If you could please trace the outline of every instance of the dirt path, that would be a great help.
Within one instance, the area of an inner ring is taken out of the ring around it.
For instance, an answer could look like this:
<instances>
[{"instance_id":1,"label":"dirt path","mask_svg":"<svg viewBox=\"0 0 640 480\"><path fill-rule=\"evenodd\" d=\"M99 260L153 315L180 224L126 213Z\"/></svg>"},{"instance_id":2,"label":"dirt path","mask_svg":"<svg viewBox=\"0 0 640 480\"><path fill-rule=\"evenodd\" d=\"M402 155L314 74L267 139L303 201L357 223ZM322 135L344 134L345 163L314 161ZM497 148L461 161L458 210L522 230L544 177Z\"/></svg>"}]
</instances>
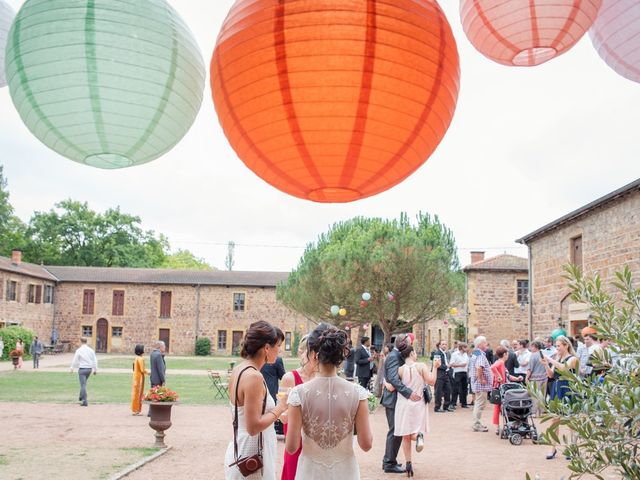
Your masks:
<instances>
[{"instance_id":1,"label":"dirt path","mask_svg":"<svg viewBox=\"0 0 640 480\"><path fill-rule=\"evenodd\" d=\"M151 447L154 438L146 417L130 416L127 405L94 405L84 408L74 405L6 403L0 405L3 413L0 441L0 479L42 479L44 475L57 479L101 479L135 460L126 461L132 448ZM431 415L431 433L427 439L425 451L414 455L415 480L432 479L486 478L500 480L524 479L525 472L540 475L541 480L557 480L568 477L567 462L560 458L548 462L544 457L547 447L532 445L529 440L517 448L489 433L475 433L470 430L470 410L460 410L454 413ZM174 447L170 452L128 476L130 480L163 479L224 479L222 468L225 450L232 434L229 410L222 406L195 406L179 405L173 408L173 426L167 432L166 442ZM387 424L382 409L371 417L374 433L374 447L369 453L357 452L363 480L401 477L397 475L382 475L381 468ZM279 464L282 457L283 443L279 442ZM7 432L17 433L12 438Z\"/></svg>"}]
</instances>

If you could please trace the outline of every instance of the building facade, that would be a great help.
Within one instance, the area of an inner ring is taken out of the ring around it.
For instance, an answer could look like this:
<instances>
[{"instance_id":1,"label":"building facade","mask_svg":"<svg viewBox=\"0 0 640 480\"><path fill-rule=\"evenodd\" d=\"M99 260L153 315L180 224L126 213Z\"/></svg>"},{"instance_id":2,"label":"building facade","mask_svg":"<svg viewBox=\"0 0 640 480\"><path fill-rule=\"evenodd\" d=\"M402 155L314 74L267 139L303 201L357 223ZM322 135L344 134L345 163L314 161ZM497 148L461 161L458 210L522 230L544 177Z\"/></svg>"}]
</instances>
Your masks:
<instances>
[{"instance_id":1,"label":"building facade","mask_svg":"<svg viewBox=\"0 0 640 480\"><path fill-rule=\"evenodd\" d=\"M287 278L287 273L267 272L187 271L152 269L38 266L19 261L19 252L14 252L14 261L0 257L0 278L2 282L2 296L0 302L0 326L17 324L31 329L48 342L55 330L59 340L72 348L80 344L80 337L87 337L98 352L131 353L137 343L149 346L157 339L165 340L169 354L193 354L197 337L208 337L212 343L211 353L218 355L238 354L245 331L256 320L266 320L282 329L285 334L284 354L292 348L294 332L308 329L306 319L291 311L276 300L276 285Z\"/></svg>"},{"instance_id":2,"label":"building facade","mask_svg":"<svg viewBox=\"0 0 640 480\"><path fill-rule=\"evenodd\" d=\"M640 179L629 184L582 207L540 228L517 241L528 246L530 255L532 292L531 293L530 328L532 337L545 336L560 325L570 334L575 334L588 324L590 311L587 305L573 302L562 267L570 263L579 266L587 276L598 272L606 286L614 279L615 273L628 265L637 278L640 271Z\"/></svg>"},{"instance_id":3,"label":"building facade","mask_svg":"<svg viewBox=\"0 0 640 480\"><path fill-rule=\"evenodd\" d=\"M485 335L493 348L497 346L500 340L505 339L509 340L529 338L527 325L529 296L528 259L505 254L485 259L484 252L471 252L472 263L463 269L466 275L466 304L468 336L470 340L479 335Z\"/></svg>"}]
</instances>

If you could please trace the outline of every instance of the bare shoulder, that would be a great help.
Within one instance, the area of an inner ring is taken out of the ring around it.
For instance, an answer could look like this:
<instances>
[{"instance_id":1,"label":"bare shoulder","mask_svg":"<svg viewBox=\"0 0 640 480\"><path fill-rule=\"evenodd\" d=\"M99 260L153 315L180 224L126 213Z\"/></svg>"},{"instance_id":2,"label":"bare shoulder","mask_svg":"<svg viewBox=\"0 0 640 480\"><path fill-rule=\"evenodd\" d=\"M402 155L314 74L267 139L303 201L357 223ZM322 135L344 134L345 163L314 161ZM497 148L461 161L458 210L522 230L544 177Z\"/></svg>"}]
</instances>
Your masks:
<instances>
[{"instance_id":1,"label":"bare shoulder","mask_svg":"<svg viewBox=\"0 0 640 480\"><path fill-rule=\"evenodd\" d=\"M292 371L290 371L285 373L280 382L280 385L286 387L291 387L295 386L295 379Z\"/></svg>"}]
</instances>

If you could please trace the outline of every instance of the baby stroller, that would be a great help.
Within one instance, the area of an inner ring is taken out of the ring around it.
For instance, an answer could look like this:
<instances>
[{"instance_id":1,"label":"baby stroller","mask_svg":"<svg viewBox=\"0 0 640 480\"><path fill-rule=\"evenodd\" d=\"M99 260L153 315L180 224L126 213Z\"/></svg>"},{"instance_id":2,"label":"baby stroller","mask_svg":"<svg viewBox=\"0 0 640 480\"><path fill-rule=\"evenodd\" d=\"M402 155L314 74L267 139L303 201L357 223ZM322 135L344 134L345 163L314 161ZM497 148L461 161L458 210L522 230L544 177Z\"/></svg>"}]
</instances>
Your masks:
<instances>
[{"instance_id":1,"label":"baby stroller","mask_svg":"<svg viewBox=\"0 0 640 480\"><path fill-rule=\"evenodd\" d=\"M499 433L502 439L509 439L512 445L520 445L524 439L528 437L532 439L533 443L537 443L538 439L538 434L533 419L533 402L527 390L521 384L515 383L507 383L500 386L501 404L501 412L503 420L503 426Z\"/></svg>"}]
</instances>

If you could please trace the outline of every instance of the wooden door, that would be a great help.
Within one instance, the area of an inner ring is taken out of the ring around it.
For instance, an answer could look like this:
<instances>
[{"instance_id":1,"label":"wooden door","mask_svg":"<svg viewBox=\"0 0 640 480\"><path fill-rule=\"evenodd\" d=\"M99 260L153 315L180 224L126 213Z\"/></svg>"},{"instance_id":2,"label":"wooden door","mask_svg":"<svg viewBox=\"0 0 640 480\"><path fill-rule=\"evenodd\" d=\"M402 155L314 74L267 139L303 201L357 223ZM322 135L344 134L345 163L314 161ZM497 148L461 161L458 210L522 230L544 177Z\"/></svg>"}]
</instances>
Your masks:
<instances>
[{"instance_id":1,"label":"wooden door","mask_svg":"<svg viewBox=\"0 0 640 480\"><path fill-rule=\"evenodd\" d=\"M96 344L96 351L102 353L106 353L108 344L108 320L102 318L97 321Z\"/></svg>"},{"instance_id":2,"label":"wooden door","mask_svg":"<svg viewBox=\"0 0 640 480\"><path fill-rule=\"evenodd\" d=\"M163 341L165 345L165 352L169 354L170 348L170 329L165 328L161 328L160 330L159 328L159 340Z\"/></svg>"},{"instance_id":3,"label":"wooden door","mask_svg":"<svg viewBox=\"0 0 640 480\"><path fill-rule=\"evenodd\" d=\"M238 355L240 354L242 338L243 338L243 332L241 331L233 331L232 336L232 354L234 355Z\"/></svg>"},{"instance_id":4,"label":"wooden door","mask_svg":"<svg viewBox=\"0 0 640 480\"><path fill-rule=\"evenodd\" d=\"M580 320L578 321L572 321L570 325L570 335L574 336L581 333L582 329L589 325L587 320Z\"/></svg>"}]
</instances>

